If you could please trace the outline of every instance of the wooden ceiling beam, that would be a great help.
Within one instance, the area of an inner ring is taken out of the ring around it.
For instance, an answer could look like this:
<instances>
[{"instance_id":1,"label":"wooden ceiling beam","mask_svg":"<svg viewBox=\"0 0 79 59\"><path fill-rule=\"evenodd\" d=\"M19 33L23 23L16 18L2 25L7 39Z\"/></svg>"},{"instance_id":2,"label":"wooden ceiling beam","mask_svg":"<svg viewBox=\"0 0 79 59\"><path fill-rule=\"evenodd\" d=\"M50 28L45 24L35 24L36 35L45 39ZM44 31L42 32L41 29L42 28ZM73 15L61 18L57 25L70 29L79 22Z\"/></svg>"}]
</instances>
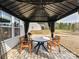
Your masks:
<instances>
[{"instance_id":1,"label":"wooden ceiling beam","mask_svg":"<svg viewBox=\"0 0 79 59\"><path fill-rule=\"evenodd\" d=\"M58 15L59 15L61 14L56 12L56 11L48 9L50 8L45 7L47 9L52 12L53 12Z\"/></svg>"},{"instance_id":2,"label":"wooden ceiling beam","mask_svg":"<svg viewBox=\"0 0 79 59\"><path fill-rule=\"evenodd\" d=\"M25 4L17 8L16 7L11 9L12 10L17 10L17 9L28 5L29 4ZM18 4L18 6L19 6L19 5Z\"/></svg>"},{"instance_id":3,"label":"wooden ceiling beam","mask_svg":"<svg viewBox=\"0 0 79 59\"><path fill-rule=\"evenodd\" d=\"M33 5L28 5L26 6L27 5L24 6L20 9L15 12L17 12L21 11L27 8L27 10L29 6L30 7Z\"/></svg>"},{"instance_id":4,"label":"wooden ceiling beam","mask_svg":"<svg viewBox=\"0 0 79 59\"><path fill-rule=\"evenodd\" d=\"M56 4L52 4L66 11L69 11L67 9Z\"/></svg>"},{"instance_id":5,"label":"wooden ceiling beam","mask_svg":"<svg viewBox=\"0 0 79 59\"><path fill-rule=\"evenodd\" d=\"M67 12L63 10L61 10L58 8L52 5L48 5L52 7L53 7L61 12Z\"/></svg>"},{"instance_id":6,"label":"wooden ceiling beam","mask_svg":"<svg viewBox=\"0 0 79 59\"><path fill-rule=\"evenodd\" d=\"M13 1L8 1L7 4L2 3L4 4L2 5L9 7L7 6L11 6L9 5L16 3Z\"/></svg>"},{"instance_id":7,"label":"wooden ceiling beam","mask_svg":"<svg viewBox=\"0 0 79 59\"><path fill-rule=\"evenodd\" d=\"M8 8L13 8L14 5L19 5L17 4L21 3L16 1L11 4L6 7Z\"/></svg>"},{"instance_id":8,"label":"wooden ceiling beam","mask_svg":"<svg viewBox=\"0 0 79 59\"><path fill-rule=\"evenodd\" d=\"M25 19L28 19L24 17L16 14L10 10L6 8L0 4L1 10L2 10L18 18L24 21ZM29 20L27 20L27 21L28 21Z\"/></svg>"},{"instance_id":9,"label":"wooden ceiling beam","mask_svg":"<svg viewBox=\"0 0 79 59\"><path fill-rule=\"evenodd\" d=\"M70 4L71 4L76 7L77 5L74 4L70 2L66 2Z\"/></svg>"},{"instance_id":10,"label":"wooden ceiling beam","mask_svg":"<svg viewBox=\"0 0 79 59\"><path fill-rule=\"evenodd\" d=\"M23 15L25 13L30 11L34 9L36 7L32 7L31 9L25 11L21 14L18 15Z\"/></svg>"},{"instance_id":11,"label":"wooden ceiling beam","mask_svg":"<svg viewBox=\"0 0 79 59\"><path fill-rule=\"evenodd\" d=\"M70 9L74 9L62 3L59 3L62 5Z\"/></svg>"},{"instance_id":12,"label":"wooden ceiling beam","mask_svg":"<svg viewBox=\"0 0 79 59\"><path fill-rule=\"evenodd\" d=\"M34 11L34 13L33 11L29 17L30 20L34 14L35 14L37 10L37 5Z\"/></svg>"},{"instance_id":13,"label":"wooden ceiling beam","mask_svg":"<svg viewBox=\"0 0 79 59\"><path fill-rule=\"evenodd\" d=\"M61 11L58 9L50 5L49 6L49 7L52 11L54 9L56 11L60 13L64 13L65 12Z\"/></svg>"},{"instance_id":14,"label":"wooden ceiling beam","mask_svg":"<svg viewBox=\"0 0 79 59\"><path fill-rule=\"evenodd\" d=\"M21 4L22 3L18 3L14 2L16 3L12 4L6 8L10 8L11 11L13 8L17 8L15 7Z\"/></svg>"}]
</instances>

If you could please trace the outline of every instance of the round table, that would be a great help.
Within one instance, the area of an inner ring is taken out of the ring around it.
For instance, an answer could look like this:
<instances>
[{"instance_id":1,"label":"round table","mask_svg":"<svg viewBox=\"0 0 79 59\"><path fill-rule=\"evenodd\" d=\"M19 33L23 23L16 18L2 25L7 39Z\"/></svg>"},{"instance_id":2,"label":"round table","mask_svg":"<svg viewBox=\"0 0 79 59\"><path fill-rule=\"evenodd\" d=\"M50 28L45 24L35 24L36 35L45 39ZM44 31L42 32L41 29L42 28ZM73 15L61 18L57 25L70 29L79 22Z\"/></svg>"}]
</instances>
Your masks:
<instances>
[{"instance_id":1,"label":"round table","mask_svg":"<svg viewBox=\"0 0 79 59\"><path fill-rule=\"evenodd\" d=\"M40 48L41 45L48 53L48 50L47 49L44 45L44 43L48 41L50 39L47 37L38 37L31 39L35 42L37 42L37 44L34 48L35 50L37 46L38 47L36 52L37 54Z\"/></svg>"}]
</instances>

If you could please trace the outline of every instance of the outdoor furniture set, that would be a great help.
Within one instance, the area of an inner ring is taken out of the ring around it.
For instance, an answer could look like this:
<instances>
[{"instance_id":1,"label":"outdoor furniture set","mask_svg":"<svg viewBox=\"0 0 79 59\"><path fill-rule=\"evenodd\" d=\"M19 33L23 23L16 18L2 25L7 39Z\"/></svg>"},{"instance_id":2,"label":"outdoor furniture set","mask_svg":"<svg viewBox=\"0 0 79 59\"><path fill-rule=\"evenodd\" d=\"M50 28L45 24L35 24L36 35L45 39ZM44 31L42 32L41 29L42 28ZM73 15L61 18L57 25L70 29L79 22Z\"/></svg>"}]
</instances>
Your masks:
<instances>
[{"instance_id":1,"label":"outdoor furniture set","mask_svg":"<svg viewBox=\"0 0 79 59\"><path fill-rule=\"evenodd\" d=\"M49 38L49 37L36 37L36 38L25 38L25 36L22 36L20 37L20 49L19 49L19 52L21 53L24 48L28 48L30 54L32 54L32 51L33 49L36 49L36 53L38 53L38 51L39 51L40 47L44 48L45 51L50 52L52 51L52 46L54 46L54 47L58 46L58 48L60 49L60 36L55 36L54 38ZM33 47L33 42L37 42L36 46ZM45 43L47 43L47 48L46 46ZM25 40L28 39L28 41ZM48 51L48 50L50 50ZM60 52L60 50L59 51ZM30 37L30 36L29 36ZM37 48L37 49L36 48Z\"/></svg>"}]
</instances>

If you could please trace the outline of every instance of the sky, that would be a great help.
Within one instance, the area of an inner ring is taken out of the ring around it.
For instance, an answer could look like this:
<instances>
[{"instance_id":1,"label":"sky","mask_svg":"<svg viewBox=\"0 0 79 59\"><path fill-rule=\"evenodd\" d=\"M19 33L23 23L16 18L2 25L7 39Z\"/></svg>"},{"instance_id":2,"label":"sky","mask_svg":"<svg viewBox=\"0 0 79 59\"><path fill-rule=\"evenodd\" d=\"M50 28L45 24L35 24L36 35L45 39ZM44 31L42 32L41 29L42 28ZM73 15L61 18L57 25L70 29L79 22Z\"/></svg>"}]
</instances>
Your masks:
<instances>
[{"instance_id":1,"label":"sky","mask_svg":"<svg viewBox=\"0 0 79 59\"><path fill-rule=\"evenodd\" d=\"M79 23L79 15L77 11L76 13L74 13L66 17L61 19L62 20L57 21L57 23L63 22L64 23Z\"/></svg>"}]
</instances>

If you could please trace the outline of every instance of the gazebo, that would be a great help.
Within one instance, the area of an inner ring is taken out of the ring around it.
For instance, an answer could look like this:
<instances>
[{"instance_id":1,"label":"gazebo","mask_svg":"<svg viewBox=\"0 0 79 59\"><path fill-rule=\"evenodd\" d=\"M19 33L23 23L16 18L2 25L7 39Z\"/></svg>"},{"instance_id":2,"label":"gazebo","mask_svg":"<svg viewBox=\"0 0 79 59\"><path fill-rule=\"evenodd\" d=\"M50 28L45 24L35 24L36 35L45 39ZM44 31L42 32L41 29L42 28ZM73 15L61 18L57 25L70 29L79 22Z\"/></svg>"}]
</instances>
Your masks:
<instances>
[{"instance_id":1,"label":"gazebo","mask_svg":"<svg viewBox=\"0 0 79 59\"><path fill-rule=\"evenodd\" d=\"M77 4L76 0L1 0L0 3L0 9L5 11L13 15L14 16L18 17L19 18L25 22L25 33L27 33L30 21L31 22L48 22L50 28L51 34L52 38L53 37L54 27L55 24L54 23L58 20L67 16L77 11L78 7L79 8Z\"/></svg>"},{"instance_id":2,"label":"gazebo","mask_svg":"<svg viewBox=\"0 0 79 59\"><path fill-rule=\"evenodd\" d=\"M27 39L28 36L27 35L30 22L47 22L49 26L51 34L52 39L53 38L53 34L55 30L55 22L67 16L69 16L69 15L74 13L77 12L77 11L79 8L78 4L76 0L0 0L0 10L2 10L6 12L15 17L16 17L21 20L24 21L25 34L24 38L25 36ZM3 20L1 19L0 18L1 22L7 22L5 21L10 22L9 20L5 20L5 17ZM10 40L8 44L7 46L10 45L9 43L12 43L14 46L14 44L17 43L16 41L16 38L14 42L15 42L15 43L10 42ZM66 58L68 56L66 53ZM10 48L11 48L11 46L9 46ZM61 56L63 55L61 54L60 54ZM68 50L67 52L69 53ZM18 42L18 38L17 40ZM12 45L12 49L13 47ZM52 55L51 56L52 58Z\"/></svg>"}]
</instances>

